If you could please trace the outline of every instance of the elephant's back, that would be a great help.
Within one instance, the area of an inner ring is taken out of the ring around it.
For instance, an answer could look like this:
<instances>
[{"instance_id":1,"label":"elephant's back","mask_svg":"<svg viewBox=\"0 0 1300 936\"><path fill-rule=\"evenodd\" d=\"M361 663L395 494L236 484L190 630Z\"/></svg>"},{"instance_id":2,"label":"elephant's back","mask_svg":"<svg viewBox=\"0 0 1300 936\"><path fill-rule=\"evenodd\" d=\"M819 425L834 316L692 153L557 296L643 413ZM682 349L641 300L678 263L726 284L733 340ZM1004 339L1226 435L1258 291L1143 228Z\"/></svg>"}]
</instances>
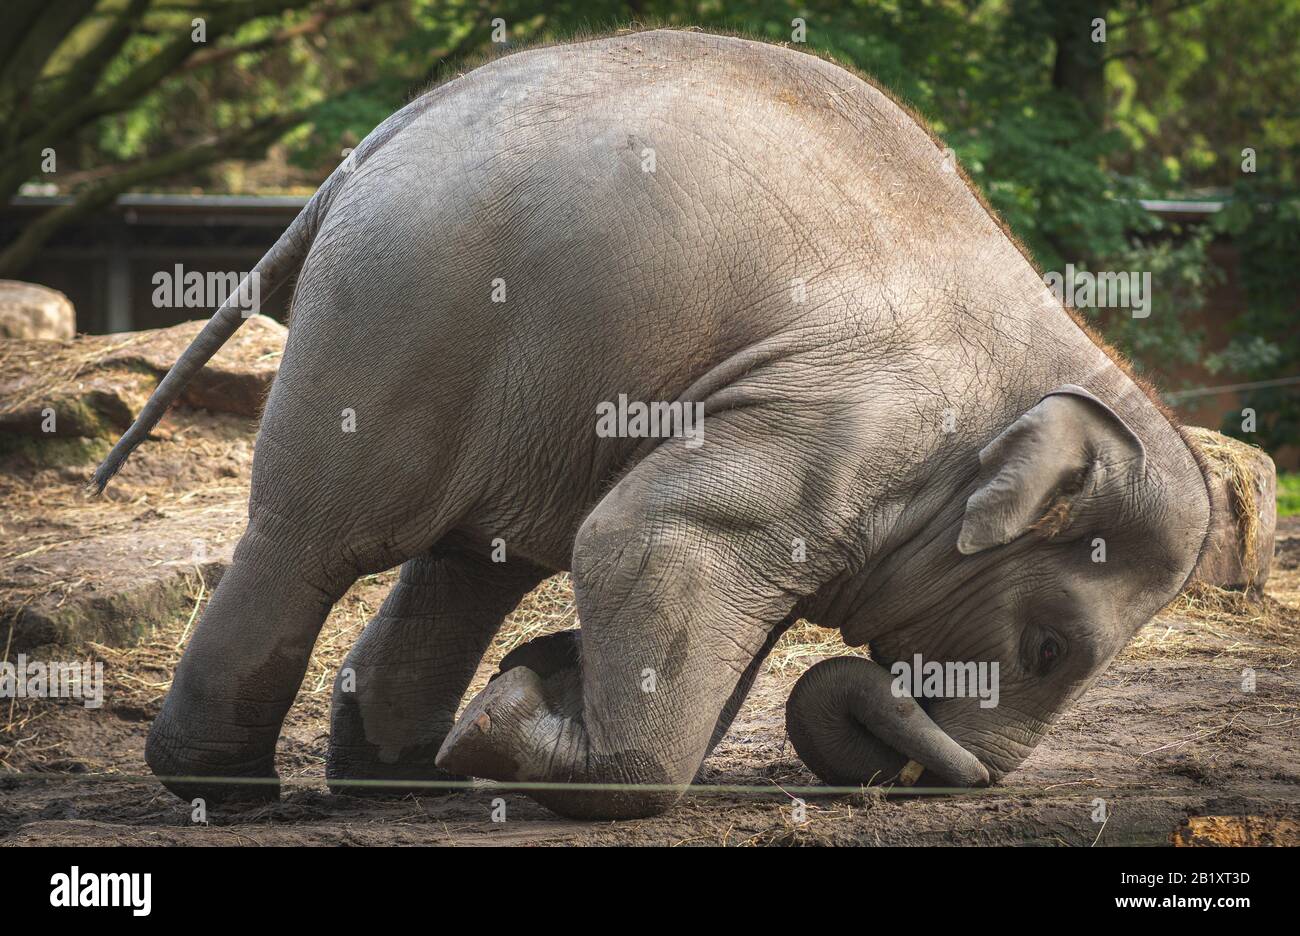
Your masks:
<instances>
[{"instance_id":1,"label":"elephant's back","mask_svg":"<svg viewBox=\"0 0 1300 936\"><path fill-rule=\"evenodd\" d=\"M297 287L286 366L309 370L312 385L344 387L384 374L384 395L397 406L411 400L451 416L419 422L432 437L491 422L558 473L591 457L567 440L591 438L596 403L619 399L671 402L725 360L787 331L803 343L833 343L859 330L844 321L846 284L872 286L925 252L907 245L919 238L951 240L951 221L933 217L964 188L959 177L942 171L939 151L923 129L884 94L842 69L809 55L760 43L690 32L655 31L512 54L435 89L409 106L410 116L352 170L330 206Z\"/></svg>"},{"instance_id":2,"label":"elephant's back","mask_svg":"<svg viewBox=\"0 0 1300 936\"><path fill-rule=\"evenodd\" d=\"M309 270L368 272L419 287L432 310L480 319L498 280L508 295L490 318L501 326L563 336L576 318L585 336L595 314L614 331L642 315L675 316L683 327L744 333L765 325L762 298L833 266L866 262L872 253L923 235L945 198L922 188L951 188L955 177L941 173L939 152L921 127L882 93L849 73L812 56L756 42L692 32L656 31L520 52L489 63L411 103L412 117L349 175L323 223ZM514 304L511 293L539 300L527 308Z\"/></svg>"},{"instance_id":3,"label":"elephant's back","mask_svg":"<svg viewBox=\"0 0 1300 936\"><path fill-rule=\"evenodd\" d=\"M299 280L278 392L322 411L358 396L383 416L384 447L419 454L412 469L465 486L464 496L505 516L545 516L548 529L568 531L638 447L637 439L597 439L596 407L616 401L671 402L760 344L766 359L855 343L863 330L850 318L861 287L879 290L881 281L924 281L908 260L927 254L909 241L951 231L931 217L961 179L941 172L937 149L922 128L883 94L840 68L803 54L758 43L694 33L654 32L518 53L476 70L417 99L349 172L334 195Z\"/></svg>"}]
</instances>

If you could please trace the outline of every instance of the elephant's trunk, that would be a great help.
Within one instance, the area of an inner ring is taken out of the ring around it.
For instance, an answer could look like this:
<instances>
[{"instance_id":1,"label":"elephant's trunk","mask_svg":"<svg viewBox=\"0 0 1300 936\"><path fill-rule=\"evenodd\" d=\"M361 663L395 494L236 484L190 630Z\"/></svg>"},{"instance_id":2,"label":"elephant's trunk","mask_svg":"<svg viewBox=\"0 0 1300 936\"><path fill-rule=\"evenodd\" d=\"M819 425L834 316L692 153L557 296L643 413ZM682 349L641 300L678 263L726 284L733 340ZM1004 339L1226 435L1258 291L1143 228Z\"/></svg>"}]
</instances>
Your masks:
<instances>
[{"instance_id":1,"label":"elephant's trunk","mask_svg":"<svg viewBox=\"0 0 1300 936\"><path fill-rule=\"evenodd\" d=\"M936 725L913 697L893 694L890 674L876 663L857 657L835 657L814 665L798 680L787 702L786 718L788 735L802 760L820 779L835 786L877 783L894 779L913 761L943 781L962 786L987 786L990 773L977 758ZM904 778L914 781L918 772L913 764Z\"/></svg>"}]
</instances>

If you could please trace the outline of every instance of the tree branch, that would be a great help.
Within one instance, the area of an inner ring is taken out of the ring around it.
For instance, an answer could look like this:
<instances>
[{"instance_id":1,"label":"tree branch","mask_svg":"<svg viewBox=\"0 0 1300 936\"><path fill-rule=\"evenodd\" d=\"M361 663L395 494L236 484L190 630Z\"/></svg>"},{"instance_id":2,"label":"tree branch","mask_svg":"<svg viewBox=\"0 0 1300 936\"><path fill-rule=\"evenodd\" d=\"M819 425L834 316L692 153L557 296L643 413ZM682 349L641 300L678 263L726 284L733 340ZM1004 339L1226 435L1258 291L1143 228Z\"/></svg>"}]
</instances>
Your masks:
<instances>
[{"instance_id":1,"label":"tree branch","mask_svg":"<svg viewBox=\"0 0 1300 936\"><path fill-rule=\"evenodd\" d=\"M43 11L45 6L44 0L12 0L5 7L3 17L4 30L0 30L0 61L8 62L21 46L26 35Z\"/></svg>"},{"instance_id":2,"label":"tree branch","mask_svg":"<svg viewBox=\"0 0 1300 936\"><path fill-rule=\"evenodd\" d=\"M202 50L186 31L123 79L104 91L85 100L84 104L72 110L58 125L78 126L83 123L124 109L176 71L185 60ZM313 0L250 0L245 4L221 8L206 20L206 38L210 42L234 30L250 19L277 14L312 4Z\"/></svg>"},{"instance_id":3,"label":"tree branch","mask_svg":"<svg viewBox=\"0 0 1300 936\"><path fill-rule=\"evenodd\" d=\"M183 72L193 70L240 55L263 50L284 44L296 38L321 31L327 24L338 18L359 13L366 13L393 0L362 0L351 6L330 6L316 12L308 19L298 24L286 28L265 38L237 45L202 50L189 58L179 69Z\"/></svg>"},{"instance_id":4,"label":"tree branch","mask_svg":"<svg viewBox=\"0 0 1300 936\"><path fill-rule=\"evenodd\" d=\"M235 158L248 157L263 150L290 129L308 119L314 107L264 119L249 126L236 128L220 137L214 138L140 162L81 190L72 203L54 208L43 214L0 252L0 277L11 277L20 273L34 258L39 250L59 229L108 205L120 194L140 184Z\"/></svg>"},{"instance_id":5,"label":"tree branch","mask_svg":"<svg viewBox=\"0 0 1300 936\"><path fill-rule=\"evenodd\" d=\"M176 71L185 60L200 50L186 30L120 81L100 92L82 97L63 109L55 111L46 110L49 120L0 152L0 202L6 202L33 173L43 148L61 145L83 126L103 117L126 109ZM207 20L207 38L211 40L232 31L251 18L273 15L310 4L314 0L245 0L223 6Z\"/></svg>"},{"instance_id":6,"label":"tree branch","mask_svg":"<svg viewBox=\"0 0 1300 936\"><path fill-rule=\"evenodd\" d=\"M108 65L129 39L149 5L150 0L130 0L88 52L79 58L74 67L61 75L55 85L55 91L37 95L38 109L47 114L56 112L91 93L99 83ZM12 120L13 128L7 136L7 143L34 130L33 121L27 118Z\"/></svg>"},{"instance_id":7,"label":"tree branch","mask_svg":"<svg viewBox=\"0 0 1300 936\"><path fill-rule=\"evenodd\" d=\"M0 61L0 86L7 90L29 87L43 71L50 58L74 28L89 16L97 0L66 0L43 6L34 18L29 7L12 12L14 32L18 34L18 43L10 55ZM26 29L17 29L17 23L26 19Z\"/></svg>"},{"instance_id":8,"label":"tree branch","mask_svg":"<svg viewBox=\"0 0 1300 936\"><path fill-rule=\"evenodd\" d=\"M120 81L98 93L84 97L76 104L55 114L51 120L37 131L49 144L62 139L72 130L93 120L125 109L178 69L183 62L200 50L187 29ZM210 41L232 31L248 19L281 13L287 10L311 4L312 0L250 0L247 4L223 8L207 20L207 37ZM247 15L236 14L232 10L247 10Z\"/></svg>"}]
</instances>

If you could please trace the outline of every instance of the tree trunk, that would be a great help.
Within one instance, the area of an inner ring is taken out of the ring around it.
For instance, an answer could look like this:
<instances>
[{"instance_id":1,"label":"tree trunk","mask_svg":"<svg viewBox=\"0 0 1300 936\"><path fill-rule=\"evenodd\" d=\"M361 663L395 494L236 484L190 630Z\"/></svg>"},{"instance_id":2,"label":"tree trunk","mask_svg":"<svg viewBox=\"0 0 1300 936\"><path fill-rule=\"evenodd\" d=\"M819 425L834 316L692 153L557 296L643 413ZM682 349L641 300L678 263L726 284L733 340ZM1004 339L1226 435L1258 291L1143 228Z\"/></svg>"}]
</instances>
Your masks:
<instances>
[{"instance_id":1,"label":"tree trunk","mask_svg":"<svg viewBox=\"0 0 1300 936\"><path fill-rule=\"evenodd\" d=\"M1065 0L1051 6L1053 18L1052 36L1055 48L1052 78L1053 87L1078 101L1087 115L1099 127L1104 123L1106 110L1104 75L1106 43L1094 40L1094 20L1105 17L1105 10L1083 0Z\"/></svg>"}]
</instances>

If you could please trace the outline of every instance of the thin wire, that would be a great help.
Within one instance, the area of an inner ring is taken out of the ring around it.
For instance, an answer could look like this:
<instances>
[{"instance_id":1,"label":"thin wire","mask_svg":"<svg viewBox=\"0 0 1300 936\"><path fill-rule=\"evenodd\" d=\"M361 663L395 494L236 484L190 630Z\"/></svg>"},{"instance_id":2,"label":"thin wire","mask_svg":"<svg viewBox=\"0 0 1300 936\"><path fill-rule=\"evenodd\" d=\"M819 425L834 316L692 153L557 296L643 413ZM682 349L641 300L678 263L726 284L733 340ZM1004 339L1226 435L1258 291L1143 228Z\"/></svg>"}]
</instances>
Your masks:
<instances>
[{"instance_id":1,"label":"thin wire","mask_svg":"<svg viewBox=\"0 0 1300 936\"><path fill-rule=\"evenodd\" d=\"M1223 393L1290 385L1300 383L1300 376L1293 376L1284 378L1228 385L1204 387L1178 391L1171 391L1161 395L1168 399L1196 396L1212 395Z\"/></svg>"},{"instance_id":2,"label":"thin wire","mask_svg":"<svg viewBox=\"0 0 1300 936\"><path fill-rule=\"evenodd\" d=\"M422 789L473 792L519 792L542 791L666 793L697 795L763 795L784 794L791 797L844 796L863 794L889 796L1014 796L1052 795L1054 791L1036 787L985 787L821 786L750 785L740 784L681 784L518 782L470 780L402 780L247 777L208 776L163 776L108 773L69 774L22 771L0 773L0 785L9 780L21 781L134 782L202 785L273 785L312 786L325 784L332 788L379 788ZM1157 788L1133 787L1155 793ZM1161 788L1158 792L1180 792Z\"/></svg>"}]
</instances>

